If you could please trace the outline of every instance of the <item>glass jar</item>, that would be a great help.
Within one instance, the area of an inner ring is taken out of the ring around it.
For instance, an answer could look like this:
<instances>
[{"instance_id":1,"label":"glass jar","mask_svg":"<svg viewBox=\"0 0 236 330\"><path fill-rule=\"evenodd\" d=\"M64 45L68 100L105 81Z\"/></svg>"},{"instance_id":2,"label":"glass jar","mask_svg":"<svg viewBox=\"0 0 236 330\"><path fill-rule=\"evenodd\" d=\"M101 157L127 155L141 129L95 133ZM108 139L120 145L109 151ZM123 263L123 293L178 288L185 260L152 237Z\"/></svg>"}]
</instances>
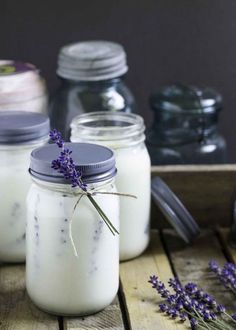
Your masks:
<instances>
[{"instance_id":1,"label":"glass jar","mask_svg":"<svg viewBox=\"0 0 236 330\"><path fill-rule=\"evenodd\" d=\"M17 61L7 60L0 60L0 111L15 110L34 112L46 114L47 112L48 101L46 85L44 79L40 76L39 71L35 66L29 63L25 63Z\"/></svg>"},{"instance_id":2,"label":"glass jar","mask_svg":"<svg viewBox=\"0 0 236 330\"><path fill-rule=\"evenodd\" d=\"M158 92L151 95L150 100L150 104L154 112L154 122L151 128L147 132L147 138L146 143L151 157L152 165L181 164L203 164L226 163L227 159L225 139L220 135L218 128L218 116L222 106L222 99L220 95L212 89L208 88L201 89L178 84L171 86L165 87Z\"/></svg>"},{"instance_id":3,"label":"glass jar","mask_svg":"<svg viewBox=\"0 0 236 330\"><path fill-rule=\"evenodd\" d=\"M112 302L118 290L119 274L119 235L113 236L110 231L86 196L82 197L74 210L76 204L81 196L82 191L78 188L72 188L67 180L51 168L51 160L57 159L60 151L56 145L50 145L43 148L39 148L32 152L30 170L33 182L27 198L27 228L26 285L29 296L38 307L50 313L62 315L85 315L92 314L104 308ZM75 144L67 145L72 152L72 156L78 170L82 171L83 182L87 184L88 191L95 193L94 198L118 231L119 229L119 197L112 194L98 194L102 192L115 193L114 176L116 172L114 155L110 149L92 144ZM73 245L79 255L77 257L74 252Z\"/></svg>"},{"instance_id":4,"label":"glass jar","mask_svg":"<svg viewBox=\"0 0 236 330\"><path fill-rule=\"evenodd\" d=\"M21 112L12 112L0 112L0 184L1 188L0 195L0 261L7 262L23 262L25 259L25 235L26 213L25 199L30 185L30 179L28 171L30 156L33 149L42 145L48 141L49 125L49 119L45 116L41 114Z\"/></svg>"},{"instance_id":5,"label":"glass jar","mask_svg":"<svg viewBox=\"0 0 236 330\"><path fill-rule=\"evenodd\" d=\"M50 103L50 113L51 127L56 128L61 132L64 138L68 141L70 136L70 124L73 118L77 115L85 112L102 111L109 111L114 112L118 111L130 113L136 111L136 107L133 95L125 83L123 77L128 70L125 51L121 45L112 42L102 41L87 41L69 45L62 48L59 53L57 73L61 81L61 85L52 99Z\"/></svg>"},{"instance_id":6,"label":"glass jar","mask_svg":"<svg viewBox=\"0 0 236 330\"><path fill-rule=\"evenodd\" d=\"M71 124L71 142L87 142L100 144L112 148L115 154L118 173L116 179L116 184L118 192L136 195L137 199L125 197L120 197L120 260L127 260L138 256L144 251L148 244L150 236L149 229L150 195L150 159L144 143L145 136L143 119L138 115L122 113L113 113L99 112L95 113L85 114L75 117Z\"/></svg>"}]
</instances>

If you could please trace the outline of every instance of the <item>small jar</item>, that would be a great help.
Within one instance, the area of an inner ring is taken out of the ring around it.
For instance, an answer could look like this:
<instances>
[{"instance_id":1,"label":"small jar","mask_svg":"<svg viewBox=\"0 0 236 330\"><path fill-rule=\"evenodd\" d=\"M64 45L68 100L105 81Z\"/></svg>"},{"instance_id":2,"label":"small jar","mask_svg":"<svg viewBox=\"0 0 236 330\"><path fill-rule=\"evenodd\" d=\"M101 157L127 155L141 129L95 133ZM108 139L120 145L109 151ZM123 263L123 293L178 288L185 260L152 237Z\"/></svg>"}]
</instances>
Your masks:
<instances>
[{"instance_id":1,"label":"small jar","mask_svg":"<svg viewBox=\"0 0 236 330\"><path fill-rule=\"evenodd\" d=\"M50 102L50 114L51 126L58 129L68 142L70 135L70 123L75 116L82 113L98 111L125 112L129 113L136 112L136 107L133 95L125 83L123 78L128 70L125 51L121 45L112 42L104 41L86 41L65 46L61 49L59 54L57 74L61 81L61 85Z\"/></svg>"},{"instance_id":2,"label":"small jar","mask_svg":"<svg viewBox=\"0 0 236 330\"><path fill-rule=\"evenodd\" d=\"M116 184L118 192L132 194L138 197L136 199L129 197L120 197L120 260L127 260L138 256L144 251L148 244L150 235L149 230L150 194L150 159L144 143L145 137L144 132L145 128L143 120L140 116L132 114L100 112L80 115L71 122L71 142L87 142L100 144L112 148L115 154L118 173L116 179Z\"/></svg>"},{"instance_id":3,"label":"small jar","mask_svg":"<svg viewBox=\"0 0 236 330\"><path fill-rule=\"evenodd\" d=\"M32 151L30 170L33 182L27 198L27 229L26 284L28 293L33 302L41 309L50 313L62 315L87 315L100 311L111 303L116 295L118 289L119 275L119 235L113 236L89 200L87 196L83 196L74 211L75 206L83 191L78 188L72 188L69 182L62 177L58 172L51 168L51 160L57 159L60 151L56 145L49 145ZM99 194L99 192L115 193L116 189L114 183L114 176L116 172L114 155L110 149L92 144L76 144L67 144L72 153L72 157L78 170L82 171L82 181L87 184L88 191L95 193L94 198L117 230L119 230L119 197L113 194ZM76 256L73 246L79 255Z\"/></svg>"},{"instance_id":4,"label":"small jar","mask_svg":"<svg viewBox=\"0 0 236 330\"><path fill-rule=\"evenodd\" d=\"M36 112L46 114L47 112L48 101L46 85L44 79L40 76L39 71L35 66L29 63L25 63L17 61L7 60L0 60L0 111L12 110L15 111L16 109L22 111Z\"/></svg>"},{"instance_id":5,"label":"small jar","mask_svg":"<svg viewBox=\"0 0 236 330\"><path fill-rule=\"evenodd\" d=\"M220 95L212 89L208 88L201 89L179 84L165 87L158 92L151 95L150 100L150 105L154 112L154 122L151 128L147 132L147 138L146 143L151 157L152 165L181 164L203 164L226 163L227 159L226 150L226 144L224 139L220 134L218 130L218 120L219 112L222 108L222 99Z\"/></svg>"},{"instance_id":6,"label":"small jar","mask_svg":"<svg viewBox=\"0 0 236 330\"><path fill-rule=\"evenodd\" d=\"M48 141L49 125L49 119L45 116L41 114L25 112L12 112L0 112L0 184L1 188L0 197L0 261L7 262L23 262L25 259L25 235L26 213L25 199L30 185L30 177L28 171L31 151L35 148L41 146Z\"/></svg>"}]
</instances>

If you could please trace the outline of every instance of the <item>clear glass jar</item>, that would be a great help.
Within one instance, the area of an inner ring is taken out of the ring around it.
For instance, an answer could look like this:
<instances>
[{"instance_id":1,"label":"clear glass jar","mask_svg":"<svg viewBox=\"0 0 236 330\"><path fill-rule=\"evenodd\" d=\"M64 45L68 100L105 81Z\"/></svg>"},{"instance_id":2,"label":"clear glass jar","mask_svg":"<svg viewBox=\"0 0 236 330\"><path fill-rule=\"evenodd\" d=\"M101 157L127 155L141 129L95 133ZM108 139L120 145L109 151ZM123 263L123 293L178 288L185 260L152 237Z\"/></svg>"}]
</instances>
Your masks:
<instances>
[{"instance_id":1,"label":"clear glass jar","mask_svg":"<svg viewBox=\"0 0 236 330\"><path fill-rule=\"evenodd\" d=\"M47 90L45 80L40 76L39 71L35 66L29 63L25 63L17 61L7 60L0 60L0 111L16 111L14 110L23 111L36 112L45 114L47 113L48 101Z\"/></svg>"},{"instance_id":2,"label":"clear glass jar","mask_svg":"<svg viewBox=\"0 0 236 330\"><path fill-rule=\"evenodd\" d=\"M224 139L220 134L218 130L218 121L219 111L222 107L222 99L220 95L210 88L200 89L193 87L184 86L179 84L163 88L160 92L153 94L150 99L151 106L154 111L154 122L151 128L147 132L147 138L146 143L151 157L152 165L181 164L218 164L227 162L227 156L226 143Z\"/></svg>"},{"instance_id":3,"label":"clear glass jar","mask_svg":"<svg viewBox=\"0 0 236 330\"><path fill-rule=\"evenodd\" d=\"M51 161L41 155L48 147L50 151L46 156L51 155L51 160L57 158L58 148L54 145L44 148L38 149L32 153L30 170L33 181L27 199L27 232L26 285L29 296L38 307L50 313L62 315L87 315L95 313L104 308L112 302L117 293L119 281L119 235L114 237L86 196L82 197L74 212L74 208L82 191L78 188L72 188L69 183L57 183L64 182L62 178L58 178L58 173L50 168ZM119 197L111 194L99 194L99 192L116 192L114 181L115 170L113 153L109 150L108 155L104 157L104 148L97 146L86 156L80 144L68 144L69 149L73 150L72 157L80 169L79 159L82 159L83 167L83 182L88 184L88 191L97 193L94 198L115 227L119 230ZM98 173L101 161L109 165L103 172ZM94 164L90 167L90 173L86 180L87 161ZM78 256L74 253L73 244L77 252ZM96 160L99 153L100 161Z\"/></svg>"},{"instance_id":4,"label":"clear glass jar","mask_svg":"<svg viewBox=\"0 0 236 330\"><path fill-rule=\"evenodd\" d=\"M113 113L100 112L96 113L85 114L75 117L71 124L71 142L87 142L100 144L112 148L115 154L118 173L116 179L117 192L133 194L137 196L137 199L125 197L120 197L120 260L127 260L136 257L142 253L148 245L150 236L149 230L150 194L150 177L151 173L150 164L150 159L144 143L145 136L143 119L139 115L120 113Z\"/></svg>"},{"instance_id":5,"label":"clear glass jar","mask_svg":"<svg viewBox=\"0 0 236 330\"><path fill-rule=\"evenodd\" d=\"M61 85L51 100L50 105L50 113L51 127L56 128L60 131L66 140L69 140L70 134L70 123L75 116L82 113L97 111L109 111L114 112L118 111L130 113L136 112L136 107L133 95L125 83L123 78L128 69L126 62L126 55L122 46L111 42L99 41L87 41L63 47L59 52L58 67L57 73L61 81Z\"/></svg>"},{"instance_id":6,"label":"clear glass jar","mask_svg":"<svg viewBox=\"0 0 236 330\"><path fill-rule=\"evenodd\" d=\"M28 171L30 156L32 150L44 144L48 141L49 121L47 117L39 114L16 112L0 112L0 183L1 187L0 196L0 251L0 261L7 262L23 262L25 259L25 238L26 208L25 201L28 190L30 186L30 178Z\"/></svg>"}]
</instances>

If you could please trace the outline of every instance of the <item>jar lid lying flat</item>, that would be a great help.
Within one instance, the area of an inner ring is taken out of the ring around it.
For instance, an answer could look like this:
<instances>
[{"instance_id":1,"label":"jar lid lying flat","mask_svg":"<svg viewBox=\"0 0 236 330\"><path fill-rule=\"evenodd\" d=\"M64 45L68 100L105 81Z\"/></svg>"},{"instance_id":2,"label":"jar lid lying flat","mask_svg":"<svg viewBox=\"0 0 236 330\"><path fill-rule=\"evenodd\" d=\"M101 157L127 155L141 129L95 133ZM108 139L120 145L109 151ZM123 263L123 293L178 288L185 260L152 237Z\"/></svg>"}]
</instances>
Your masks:
<instances>
[{"instance_id":1,"label":"jar lid lying flat","mask_svg":"<svg viewBox=\"0 0 236 330\"><path fill-rule=\"evenodd\" d=\"M71 156L76 166L77 170L82 172L82 179L84 183L95 183L109 179L115 176L116 172L114 152L106 147L94 144L84 143L66 143L64 146L72 151ZM51 165L53 160L56 160L59 156L61 151L56 144L51 144L36 149L32 151L31 155L30 172L32 176L41 180L51 182L57 183L70 184L70 180L65 179L62 174L53 169Z\"/></svg>"},{"instance_id":2,"label":"jar lid lying flat","mask_svg":"<svg viewBox=\"0 0 236 330\"><path fill-rule=\"evenodd\" d=\"M9 144L24 143L32 141L38 139L42 138L48 135L50 128L49 118L42 114L30 112L20 111L2 111L0 114L0 144Z\"/></svg>"},{"instance_id":3,"label":"jar lid lying flat","mask_svg":"<svg viewBox=\"0 0 236 330\"><path fill-rule=\"evenodd\" d=\"M62 47L59 53L57 74L61 77L72 80L89 81L95 81L111 79L124 75L128 69L126 61L126 54L123 47L117 43L105 41L86 41L72 44Z\"/></svg>"},{"instance_id":4,"label":"jar lid lying flat","mask_svg":"<svg viewBox=\"0 0 236 330\"><path fill-rule=\"evenodd\" d=\"M171 225L176 231L179 235L186 243L190 243L194 238L198 236L200 232L200 228L191 215L184 206L178 198L164 182L161 178L156 177L152 180L151 189L153 198L155 202Z\"/></svg>"},{"instance_id":5,"label":"jar lid lying flat","mask_svg":"<svg viewBox=\"0 0 236 330\"><path fill-rule=\"evenodd\" d=\"M154 111L162 110L165 111L169 111L177 113L185 113L194 114L211 113L216 111L222 108L222 96L217 92L213 89L208 87L201 88L194 86L189 86L181 84L176 84L167 86L154 93L151 94L150 99L150 105Z\"/></svg>"}]
</instances>

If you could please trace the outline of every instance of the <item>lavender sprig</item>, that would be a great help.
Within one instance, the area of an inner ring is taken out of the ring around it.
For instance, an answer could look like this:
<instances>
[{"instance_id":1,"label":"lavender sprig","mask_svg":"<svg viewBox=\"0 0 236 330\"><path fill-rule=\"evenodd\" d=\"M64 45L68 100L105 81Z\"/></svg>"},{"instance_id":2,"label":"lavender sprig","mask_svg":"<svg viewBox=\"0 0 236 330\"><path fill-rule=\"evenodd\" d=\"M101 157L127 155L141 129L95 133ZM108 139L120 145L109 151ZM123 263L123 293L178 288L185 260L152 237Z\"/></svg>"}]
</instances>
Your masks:
<instances>
[{"instance_id":1,"label":"lavender sprig","mask_svg":"<svg viewBox=\"0 0 236 330\"><path fill-rule=\"evenodd\" d=\"M72 151L65 147L65 143L60 132L55 129L50 131L49 136L52 141L57 144L61 151L58 158L52 161L51 166L54 169L59 173L62 173L65 179L70 180L72 188L78 187L82 190L103 220L113 235L120 233L117 230L95 200L90 192L87 191L87 186L82 180L82 171L77 170L74 162L71 156ZM75 207L79 204L76 203Z\"/></svg>"},{"instance_id":2,"label":"lavender sprig","mask_svg":"<svg viewBox=\"0 0 236 330\"><path fill-rule=\"evenodd\" d=\"M236 264L232 263L225 263L222 269L215 260L211 260L209 263L209 268L210 266L211 271L215 273L220 281L225 287L229 289L234 293L236 294Z\"/></svg>"},{"instance_id":3,"label":"lavender sprig","mask_svg":"<svg viewBox=\"0 0 236 330\"><path fill-rule=\"evenodd\" d=\"M189 283L184 286L183 287L177 279L170 279L168 283L173 292L172 294L166 287L163 282L161 282L157 276L153 275L148 281L161 297L165 299L162 303L159 304L160 311L167 314L172 318L184 322L189 318L191 329L197 329L199 328L212 330L214 329L231 330L233 329L229 322L228 322L221 316L226 316L228 321L235 322L236 314L231 316L227 314L224 306L217 303L213 297L201 289L194 283Z\"/></svg>"}]
</instances>

